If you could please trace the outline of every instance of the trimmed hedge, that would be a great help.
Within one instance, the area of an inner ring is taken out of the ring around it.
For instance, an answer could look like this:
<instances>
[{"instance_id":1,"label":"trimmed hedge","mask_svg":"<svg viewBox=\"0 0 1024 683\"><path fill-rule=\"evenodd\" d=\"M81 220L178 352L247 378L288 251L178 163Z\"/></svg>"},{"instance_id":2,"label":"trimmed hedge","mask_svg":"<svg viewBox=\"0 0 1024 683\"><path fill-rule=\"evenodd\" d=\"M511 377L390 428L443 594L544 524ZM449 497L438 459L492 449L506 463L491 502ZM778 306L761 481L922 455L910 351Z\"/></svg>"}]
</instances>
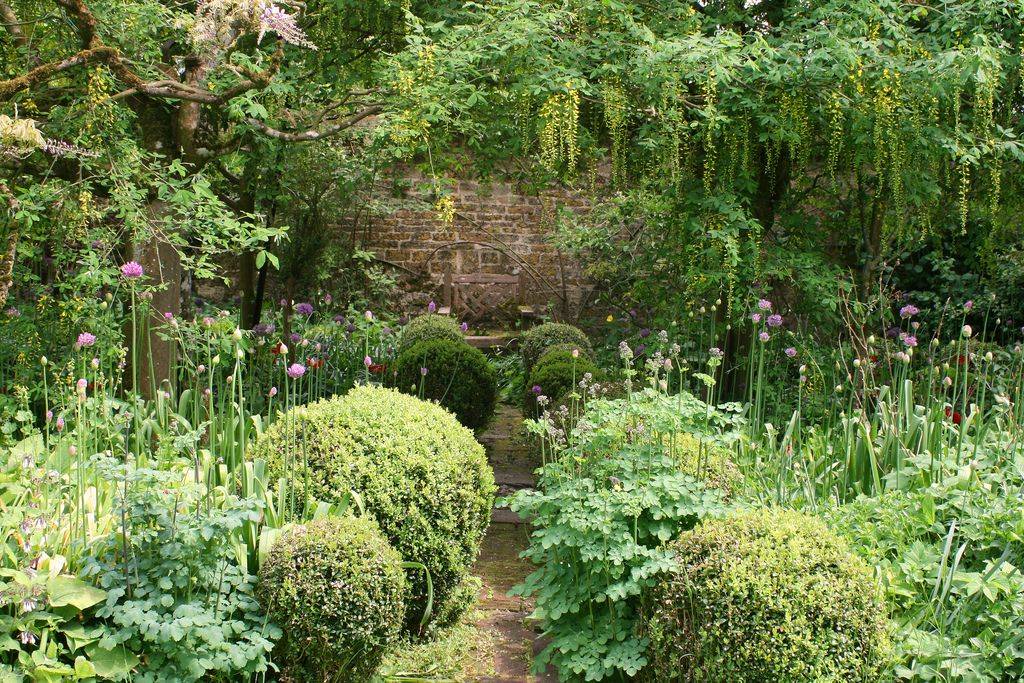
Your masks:
<instances>
[{"instance_id":1,"label":"trimmed hedge","mask_svg":"<svg viewBox=\"0 0 1024 683\"><path fill-rule=\"evenodd\" d=\"M495 490L494 478L483 449L474 436L443 408L391 389L361 385L343 396L319 401L296 410L271 425L254 445L252 457L266 459L269 477L273 482L289 474L300 495L307 486L310 496L321 501L335 501L350 490L356 492L384 535L405 560L423 563L430 570L434 591L434 623L456 619L458 610L449 609L479 552L480 544L489 523ZM422 571L410 570L410 593L407 599L406 625L414 633L426 609L426 579ZM299 443L289 451L288 443Z\"/></svg>"},{"instance_id":2,"label":"trimmed hedge","mask_svg":"<svg viewBox=\"0 0 1024 683\"><path fill-rule=\"evenodd\" d=\"M287 681L318 681L337 680L340 674L345 681L370 681L389 648L398 640L405 613L406 580L401 557L387 542L373 521L367 518L329 517L291 528L275 542L260 570L257 595L272 621L283 628L283 636L275 648L275 660L282 668Z\"/></svg>"},{"instance_id":3,"label":"trimmed hedge","mask_svg":"<svg viewBox=\"0 0 1024 683\"><path fill-rule=\"evenodd\" d=\"M574 390L579 391L578 384L588 372L591 376L591 384L602 380L603 372L581 351L578 358L572 357L572 345L557 345L547 348L529 374L526 391L524 408L527 415L534 416L537 410L536 397L533 391L533 386L539 386L542 394L556 403L568 397Z\"/></svg>"},{"instance_id":4,"label":"trimmed hedge","mask_svg":"<svg viewBox=\"0 0 1024 683\"><path fill-rule=\"evenodd\" d=\"M447 315L433 314L425 314L412 319L402 330L398 346L398 352L403 351L421 342L442 339L458 342L464 342L465 336L456 320Z\"/></svg>"},{"instance_id":5,"label":"trimmed hedge","mask_svg":"<svg viewBox=\"0 0 1024 683\"><path fill-rule=\"evenodd\" d=\"M665 576L648 597L652 612L647 624L651 659L648 669L654 681L698 681L740 683L873 681L883 679L891 654L887 615L869 567L849 550L846 544L819 519L780 509L762 509L724 519L705 521L672 543L678 562L676 571Z\"/></svg>"},{"instance_id":6,"label":"trimmed hedge","mask_svg":"<svg viewBox=\"0 0 1024 683\"><path fill-rule=\"evenodd\" d=\"M562 344L566 344L580 349L581 355L585 354L587 358L593 358L594 354L592 345L584 332L578 328L568 324L548 322L530 329L523 336L520 342L520 351L528 375L544 351L549 347Z\"/></svg>"},{"instance_id":7,"label":"trimmed hedge","mask_svg":"<svg viewBox=\"0 0 1024 683\"><path fill-rule=\"evenodd\" d=\"M460 340L456 342L448 339L437 339L418 343L402 352L396 361L396 386L401 390L436 402L453 413L463 425L475 430L483 428L493 415L497 398L497 378L494 370L483 353ZM421 374L424 367L427 375Z\"/></svg>"}]
</instances>

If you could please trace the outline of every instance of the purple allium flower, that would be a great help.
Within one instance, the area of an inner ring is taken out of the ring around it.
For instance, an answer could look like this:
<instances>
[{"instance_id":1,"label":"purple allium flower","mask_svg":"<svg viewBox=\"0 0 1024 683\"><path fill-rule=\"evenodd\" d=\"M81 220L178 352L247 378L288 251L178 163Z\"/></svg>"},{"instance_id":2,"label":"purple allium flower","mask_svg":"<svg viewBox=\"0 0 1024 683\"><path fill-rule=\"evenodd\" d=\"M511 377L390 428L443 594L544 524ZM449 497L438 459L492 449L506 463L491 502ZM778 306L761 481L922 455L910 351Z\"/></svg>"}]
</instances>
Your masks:
<instances>
[{"instance_id":1,"label":"purple allium flower","mask_svg":"<svg viewBox=\"0 0 1024 683\"><path fill-rule=\"evenodd\" d=\"M969 312L973 309L974 305L974 304L973 300L967 300L964 304L964 310Z\"/></svg>"},{"instance_id":2,"label":"purple allium flower","mask_svg":"<svg viewBox=\"0 0 1024 683\"><path fill-rule=\"evenodd\" d=\"M762 314L758 313L752 313L751 318L752 322L756 324L760 322L762 318Z\"/></svg>"},{"instance_id":3,"label":"purple allium flower","mask_svg":"<svg viewBox=\"0 0 1024 683\"><path fill-rule=\"evenodd\" d=\"M55 427L58 432L62 432L65 427L65 421L63 416L58 416L55 423Z\"/></svg>"},{"instance_id":4,"label":"purple allium flower","mask_svg":"<svg viewBox=\"0 0 1024 683\"><path fill-rule=\"evenodd\" d=\"M709 355L713 358L720 359L724 357L724 352L718 347L713 347L709 349Z\"/></svg>"},{"instance_id":5,"label":"purple allium flower","mask_svg":"<svg viewBox=\"0 0 1024 683\"><path fill-rule=\"evenodd\" d=\"M356 330L356 326L352 323L348 323L346 327L346 331L350 334L355 332Z\"/></svg>"},{"instance_id":6,"label":"purple allium flower","mask_svg":"<svg viewBox=\"0 0 1024 683\"><path fill-rule=\"evenodd\" d=\"M912 304L907 304L900 309L899 313L901 318L905 319L913 316L919 314L919 309Z\"/></svg>"},{"instance_id":7,"label":"purple allium flower","mask_svg":"<svg viewBox=\"0 0 1024 683\"><path fill-rule=\"evenodd\" d=\"M78 335L75 346L76 349L80 349L93 346L96 341L96 336L88 332L83 332Z\"/></svg>"},{"instance_id":8,"label":"purple allium flower","mask_svg":"<svg viewBox=\"0 0 1024 683\"><path fill-rule=\"evenodd\" d=\"M288 367L286 371L287 376L293 379L297 379L302 377L305 373L306 369L302 364L294 363Z\"/></svg>"},{"instance_id":9,"label":"purple allium flower","mask_svg":"<svg viewBox=\"0 0 1024 683\"><path fill-rule=\"evenodd\" d=\"M797 355L797 351L795 347L787 347L784 351L784 352L788 357L792 358L796 356Z\"/></svg>"},{"instance_id":10,"label":"purple allium flower","mask_svg":"<svg viewBox=\"0 0 1024 683\"><path fill-rule=\"evenodd\" d=\"M125 278L132 279L138 278L142 276L144 272L143 267L135 261L129 261L121 266L120 271Z\"/></svg>"},{"instance_id":11,"label":"purple allium flower","mask_svg":"<svg viewBox=\"0 0 1024 683\"><path fill-rule=\"evenodd\" d=\"M903 338L903 343L908 347L915 347L919 344L916 336L912 335L904 335Z\"/></svg>"},{"instance_id":12,"label":"purple allium flower","mask_svg":"<svg viewBox=\"0 0 1024 683\"><path fill-rule=\"evenodd\" d=\"M298 332L294 332L289 335L289 338L292 344L298 344L301 340L301 336Z\"/></svg>"},{"instance_id":13,"label":"purple allium flower","mask_svg":"<svg viewBox=\"0 0 1024 683\"><path fill-rule=\"evenodd\" d=\"M899 327L894 326L890 326L886 331L886 337L891 338L897 338L900 333Z\"/></svg>"},{"instance_id":14,"label":"purple allium flower","mask_svg":"<svg viewBox=\"0 0 1024 683\"><path fill-rule=\"evenodd\" d=\"M425 377L428 373L428 369L426 367L422 367L421 366L420 371L421 376Z\"/></svg>"},{"instance_id":15,"label":"purple allium flower","mask_svg":"<svg viewBox=\"0 0 1024 683\"><path fill-rule=\"evenodd\" d=\"M254 334L261 337L266 337L272 335L276 330L276 325L273 323L260 323L253 327Z\"/></svg>"},{"instance_id":16,"label":"purple allium flower","mask_svg":"<svg viewBox=\"0 0 1024 683\"><path fill-rule=\"evenodd\" d=\"M651 333L650 329L645 327L646 328L642 328L639 332L639 336L641 339L646 338L651 334Z\"/></svg>"},{"instance_id":17,"label":"purple allium flower","mask_svg":"<svg viewBox=\"0 0 1024 683\"><path fill-rule=\"evenodd\" d=\"M768 300L764 299L760 299L757 303L758 308L763 311L767 311L772 309L772 303Z\"/></svg>"},{"instance_id":18,"label":"purple allium flower","mask_svg":"<svg viewBox=\"0 0 1024 683\"><path fill-rule=\"evenodd\" d=\"M373 362L372 358L368 355L364 357L363 362L364 366L368 368L373 364Z\"/></svg>"},{"instance_id":19,"label":"purple allium flower","mask_svg":"<svg viewBox=\"0 0 1024 683\"><path fill-rule=\"evenodd\" d=\"M286 308L288 305L288 301L286 298L282 298L279 300L279 304L282 308Z\"/></svg>"},{"instance_id":20,"label":"purple allium flower","mask_svg":"<svg viewBox=\"0 0 1024 683\"><path fill-rule=\"evenodd\" d=\"M770 340L770 336L766 331L763 331L758 335L761 342L766 342Z\"/></svg>"},{"instance_id":21,"label":"purple allium flower","mask_svg":"<svg viewBox=\"0 0 1024 683\"><path fill-rule=\"evenodd\" d=\"M295 305L294 310L298 315L305 316L311 316L314 310L312 305L307 302L302 302Z\"/></svg>"},{"instance_id":22,"label":"purple allium flower","mask_svg":"<svg viewBox=\"0 0 1024 683\"><path fill-rule=\"evenodd\" d=\"M542 389L540 385L534 385L531 390L534 395L539 395L542 393Z\"/></svg>"},{"instance_id":23,"label":"purple allium flower","mask_svg":"<svg viewBox=\"0 0 1024 683\"><path fill-rule=\"evenodd\" d=\"M437 308L436 304L432 299L428 304L427 308L427 312L432 314L436 312Z\"/></svg>"},{"instance_id":24,"label":"purple allium flower","mask_svg":"<svg viewBox=\"0 0 1024 683\"><path fill-rule=\"evenodd\" d=\"M468 332L469 327L467 322L462 322L460 325L460 330L464 333Z\"/></svg>"},{"instance_id":25,"label":"purple allium flower","mask_svg":"<svg viewBox=\"0 0 1024 683\"><path fill-rule=\"evenodd\" d=\"M328 293L324 295L323 300L325 304L329 305L333 302L333 298L330 293Z\"/></svg>"},{"instance_id":26,"label":"purple allium flower","mask_svg":"<svg viewBox=\"0 0 1024 683\"><path fill-rule=\"evenodd\" d=\"M772 314L767 317L766 322L769 327L780 327L783 323L783 319L781 315L777 314Z\"/></svg>"},{"instance_id":27,"label":"purple allium flower","mask_svg":"<svg viewBox=\"0 0 1024 683\"><path fill-rule=\"evenodd\" d=\"M341 324L346 323L347 320L346 320L345 316L341 314L338 314L333 317L333 322L340 325Z\"/></svg>"},{"instance_id":28,"label":"purple allium flower","mask_svg":"<svg viewBox=\"0 0 1024 683\"><path fill-rule=\"evenodd\" d=\"M54 415L52 410L47 410L45 416L46 422L48 423L52 421Z\"/></svg>"},{"instance_id":29,"label":"purple allium flower","mask_svg":"<svg viewBox=\"0 0 1024 683\"><path fill-rule=\"evenodd\" d=\"M635 349L635 355L639 356L643 354L644 353L646 349L646 345L644 344L638 344Z\"/></svg>"}]
</instances>

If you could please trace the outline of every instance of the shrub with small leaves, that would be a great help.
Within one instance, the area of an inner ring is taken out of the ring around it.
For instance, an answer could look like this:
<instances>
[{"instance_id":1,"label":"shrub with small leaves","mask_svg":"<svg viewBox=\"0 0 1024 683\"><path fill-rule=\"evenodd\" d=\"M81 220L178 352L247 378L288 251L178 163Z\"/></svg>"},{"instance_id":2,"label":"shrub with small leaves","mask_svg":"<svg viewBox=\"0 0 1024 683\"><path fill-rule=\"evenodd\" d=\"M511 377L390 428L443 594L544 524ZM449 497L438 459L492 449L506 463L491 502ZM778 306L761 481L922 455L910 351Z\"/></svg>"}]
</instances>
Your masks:
<instances>
[{"instance_id":1,"label":"shrub with small leaves","mask_svg":"<svg viewBox=\"0 0 1024 683\"><path fill-rule=\"evenodd\" d=\"M313 403L288 413L266 430L252 449L251 458L266 460L269 480L288 479L301 500L307 493L316 500L334 502L351 491L357 494L367 512L375 518L386 538L405 560L425 564L433 583L433 625L459 617L453 603L465 604L460 592L476 557L485 531L489 523L495 489L494 478L481 445L452 415L439 406L390 389L361 385L344 396ZM418 631L427 605L428 589L425 574L416 568L409 573L406 622L410 631Z\"/></svg>"},{"instance_id":2,"label":"shrub with small leaves","mask_svg":"<svg viewBox=\"0 0 1024 683\"><path fill-rule=\"evenodd\" d=\"M277 540L260 570L258 593L271 618L283 628L284 634L274 651L286 680L318 682L341 680L357 682L370 680L388 650L398 639L405 614L404 593L406 589L401 557L388 543L370 518L328 517L291 528Z\"/></svg>"},{"instance_id":3,"label":"shrub with small leaves","mask_svg":"<svg viewBox=\"0 0 1024 683\"><path fill-rule=\"evenodd\" d=\"M799 513L777 509L761 509L718 520L706 520L670 545L678 565L672 572L665 574L648 596L652 611L647 626L652 661L648 672L655 681L703 681L736 683L876 681L882 679L892 661L889 628L885 607L868 566L848 549L847 545L820 520Z\"/></svg>"},{"instance_id":4,"label":"shrub with small leaves","mask_svg":"<svg viewBox=\"0 0 1024 683\"><path fill-rule=\"evenodd\" d=\"M528 374L548 347L564 344L580 349L580 354L592 359L594 355L592 345L584 332L578 328L564 323L549 323L542 324L531 329L524 334L520 342L520 352Z\"/></svg>"},{"instance_id":5,"label":"shrub with small leaves","mask_svg":"<svg viewBox=\"0 0 1024 683\"><path fill-rule=\"evenodd\" d=\"M603 379L603 372L583 353L578 353L577 357L573 357L573 348L569 345L558 345L547 348L529 374L524 409L526 414L532 416L537 414L536 396L538 392L554 402L562 401L574 392L582 396L581 383L588 374L590 384Z\"/></svg>"},{"instance_id":6,"label":"shrub with small leaves","mask_svg":"<svg viewBox=\"0 0 1024 683\"><path fill-rule=\"evenodd\" d=\"M497 398L497 376L483 352L461 341L452 341L448 339L435 339L418 343L402 352L396 362L396 384L401 390L438 403L453 413L463 425L475 430L482 428L492 418Z\"/></svg>"},{"instance_id":7,"label":"shrub with small leaves","mask_svg":"<svg viewBox=\"0 0 1024 683\"><path fill-rule=\"evenodd\" d=\"M450 316L438 314L425 314L412 319L402 330L399 342L399 353L421 342L442 339L457 342L464 342L464 335L457 321Z\"/></svg>"}]
</instances>

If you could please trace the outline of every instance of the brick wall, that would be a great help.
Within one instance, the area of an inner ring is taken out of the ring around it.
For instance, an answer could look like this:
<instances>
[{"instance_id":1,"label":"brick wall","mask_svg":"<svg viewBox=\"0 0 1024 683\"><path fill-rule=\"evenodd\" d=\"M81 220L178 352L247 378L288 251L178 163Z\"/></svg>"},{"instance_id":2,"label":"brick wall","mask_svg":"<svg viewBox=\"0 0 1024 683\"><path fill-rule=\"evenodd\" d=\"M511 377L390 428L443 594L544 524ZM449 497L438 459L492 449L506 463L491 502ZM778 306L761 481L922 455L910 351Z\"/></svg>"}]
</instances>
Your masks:
<instances>
[{"instance_id":1,"label":"brick wall","mask_svg":"<svg viewBox=\"0 0 1024 683\"><path fill-rule=\"evenodd\" d=\"M449 267L453 273L523 274L525 300L536 306L549 306L556 317L575 318L586 287L577 263L549 242L558 210L585 211L587 204L582 198L559 188L532 193L505 180L486 184L463 179L452 185L455 213L454 220L449 224L442 220L429 200L419 200L416 188L383 202L384 208L370 222L366 247L400 274L407 290L421 292L440 301L444 273ZM490 292L497 306L513 297L510 286L508 292Z\"/></svg>"}]
</instances>

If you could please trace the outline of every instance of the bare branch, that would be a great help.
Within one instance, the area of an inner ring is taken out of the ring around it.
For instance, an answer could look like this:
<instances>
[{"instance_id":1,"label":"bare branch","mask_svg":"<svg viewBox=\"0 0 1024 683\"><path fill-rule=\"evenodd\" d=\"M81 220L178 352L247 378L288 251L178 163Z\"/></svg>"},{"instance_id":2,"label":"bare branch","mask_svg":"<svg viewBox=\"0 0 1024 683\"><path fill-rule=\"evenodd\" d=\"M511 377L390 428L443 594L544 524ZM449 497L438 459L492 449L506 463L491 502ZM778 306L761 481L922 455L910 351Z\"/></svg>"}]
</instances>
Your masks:
<instances>
[{"instance_id":1,"label":"bare branch","mask_svg":"<svg viewBox=\"0 0 1024 683\"><path fill-rule=\"evenodd\" d=\"M350 128L363 119L383 111L383 105L370 105L337 123L320 130L313 129L295 132L282 131L255 119L247 118L246 122L270 137L287 142L299 142L315 140L332 136Z\"/></svg>"}]
</instances>

